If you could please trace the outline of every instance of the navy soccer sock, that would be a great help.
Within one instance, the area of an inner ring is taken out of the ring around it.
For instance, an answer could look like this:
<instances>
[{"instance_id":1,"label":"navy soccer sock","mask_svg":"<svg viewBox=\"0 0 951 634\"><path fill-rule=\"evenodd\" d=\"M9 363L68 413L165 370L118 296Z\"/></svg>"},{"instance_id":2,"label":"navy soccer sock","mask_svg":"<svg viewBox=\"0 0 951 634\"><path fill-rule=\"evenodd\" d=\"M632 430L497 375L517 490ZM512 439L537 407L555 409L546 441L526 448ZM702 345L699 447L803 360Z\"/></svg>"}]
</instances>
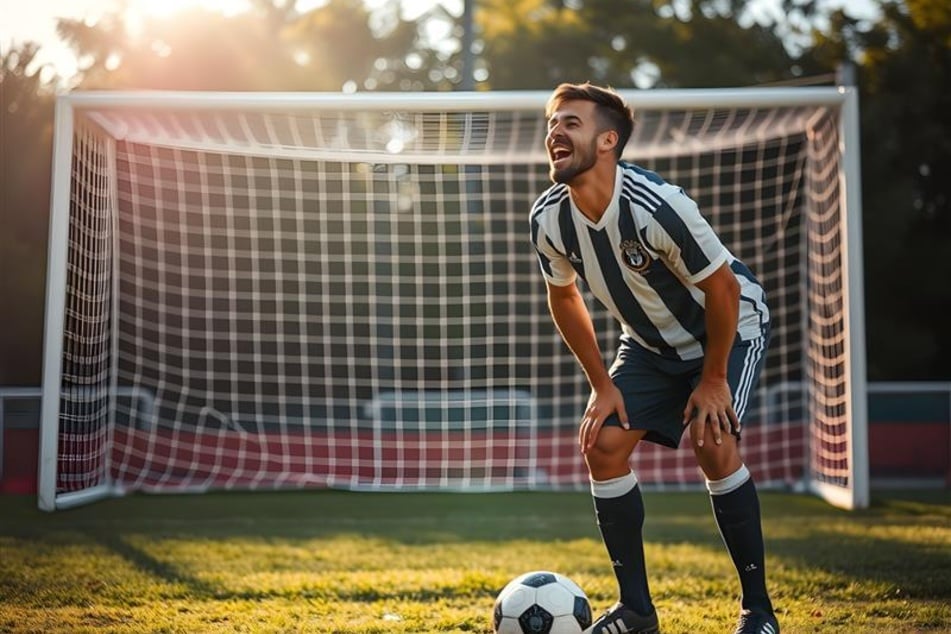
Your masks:
<instances>
[{"instance_id":1,"label":"navy soccer sock","mask_svg":"<svg viewBox=\"0 0 951 634\"><path fill-rule=\"evenodd\" d=\"M642 530L645 513L643 502L635 474L631 472L624 476L605 481L591 481L591 488L600 532L611 560L619 586L620 600L625 606L642 615L648 615L654 611L649 592L643 548Z\"/></svg>"},{"instance_id":2,"label":"navy soccer sock","mask_svg":"<svg viewBox=\"0 0 951 634\"><path fill-rule=\"evenodd\" d=\"M772 606L766 589L765 574L765 552L759 502L755 485L747 468L744 464L733 474L721 480L707 481L714 515L722 537L736 568L742 588L742 608L761 610L772 612Z\"/></svg>"}]
</instances>

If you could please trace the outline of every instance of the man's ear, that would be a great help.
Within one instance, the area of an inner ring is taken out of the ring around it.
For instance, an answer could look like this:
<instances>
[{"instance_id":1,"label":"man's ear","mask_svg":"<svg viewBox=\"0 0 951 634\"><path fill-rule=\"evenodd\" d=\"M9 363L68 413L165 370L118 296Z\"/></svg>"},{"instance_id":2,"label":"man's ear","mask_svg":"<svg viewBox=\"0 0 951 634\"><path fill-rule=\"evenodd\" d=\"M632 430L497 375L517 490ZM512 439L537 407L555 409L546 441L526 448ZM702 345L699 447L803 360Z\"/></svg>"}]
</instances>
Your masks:
<instances>
[{"instance_id":1,"label":"man's ear","mask_svg":"<svg viewBox=\"0 0 951 634\"><path fill-rule=\"evenodd\" d=\"M606 152L614 152L618 142L619 138L617 131L613 130L607 130L602 132L600 136L599 149Z\"/></svg>"}]
</instances>

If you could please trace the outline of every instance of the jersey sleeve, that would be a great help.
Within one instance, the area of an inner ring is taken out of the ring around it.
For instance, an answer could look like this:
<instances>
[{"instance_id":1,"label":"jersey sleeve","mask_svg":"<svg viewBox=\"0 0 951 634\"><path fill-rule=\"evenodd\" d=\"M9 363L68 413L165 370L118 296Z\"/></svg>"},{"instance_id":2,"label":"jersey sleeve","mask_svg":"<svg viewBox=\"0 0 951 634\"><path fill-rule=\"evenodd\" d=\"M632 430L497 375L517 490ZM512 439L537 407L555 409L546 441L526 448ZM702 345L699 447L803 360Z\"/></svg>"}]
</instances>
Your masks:
<instances>
[{"instance_id":1,"label":"jersey sleeve","mask_svg":"<svg viewBox=\"0 0 951 634\"><path fill-rule=\"evenodd\" d=\"M728 258L729 253L705 218L702 216L696 203L681 190L667 197L661 206L653 213L653 221L648 224L646 237L651 247L665 256L669 264L689 283L694 284L703 280L719 268Z\"/></svg>"},{"instance_id":2,"label":"jersey sleeve","mask_svg":"<svg viewBox=\"0 0 951 634\"><path fill-rule=\"evenodd\" d=\"M532 240L542 273L548 282L556 286L566 286L575 282L576 278L576 271L564 254L557 249L545 229L538 216L531 220Z\"/></svg>"}]
</instances>

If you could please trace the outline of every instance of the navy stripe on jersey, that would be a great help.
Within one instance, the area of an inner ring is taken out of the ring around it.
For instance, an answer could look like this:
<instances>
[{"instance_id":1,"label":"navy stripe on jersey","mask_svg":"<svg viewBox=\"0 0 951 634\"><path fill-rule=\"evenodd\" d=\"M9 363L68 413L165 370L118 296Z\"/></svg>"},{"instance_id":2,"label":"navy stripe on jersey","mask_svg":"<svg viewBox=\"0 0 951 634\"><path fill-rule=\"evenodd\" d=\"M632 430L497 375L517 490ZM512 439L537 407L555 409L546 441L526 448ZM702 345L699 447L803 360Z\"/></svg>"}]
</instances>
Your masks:
<instances>
[{"instance_id":1,"label":"navy stripe on jersey","mask_svg":"<svg viewBox=\"0 0 951 634\"><path fill-rule=\"evenodd\" d=\"M703 306L697 302L679 278L670 268L662 264L658 266L652 266L649 274L645 276L647 282L682 327L701 343L705 342L705 315Z\"/></svg>"},{"instance_id":2,"label":"navy stripe on jersey","mask_svg":"<svg viewBox=\"0 0 951 634\"><path fill-rule=\"evenodd\" d=\"M570 197L565 197L560 204L558 214L558 219L561 237L565 250L565 254L573 268L582 279L585 279L584 268L580 258L580 245L573 219Z\"/></svg>"},{"instance_id":3,"label":"navy stripe on jersey","mask_svg":"<svg viewBox=\"0 0 951 634\"><path fill-rule=\"evenodd\" d=\"M536 246L535 249L536 255L542 268L547 275L551 276L553 275L550 260L540 252ZM532 244L537 245L538 241L538 234L540 229L537 214L533 214L531 218L531 228Z\"/></svg>"},{"instance_id":4,"label":"navy stripe on jersey","mask_svg":"<svg viewBox=\"0 0 951 634\"><path fill-rule=\"evenodd\" d=\"M622 196L620 199L620 205L618 223L620 233L623 240L638 239L638 234L636 224L634 220L633 213L628 199Z\"/></svg>"},{"instance_id":5,"label":"navy stripe on jersey","mask_svg":"<svg viewBox=\"0 0 951 634\"><path fill-rule=\"evenodd\" d=\"M625 175L622 182L622 189L620 201L627 204L627 210L621 209L627 212L633 222L633 210L630 206L635 203L639 206L652 214L655 208L664 202L660 197L655 196L651 197L647 196L635 196L636 190L636 184ZM639 234L643 245L650 250L656 253L658 251L650 242L647 237L647 226L641 228Z\"/></svg>"},{"instance_id":6,"label":"navy stripe on jersey","mask_svg":"<svg viewBox=\"0 0 951 634\"><path fill-rule=\"evenodd\" d=\"M647 227L645 227L640 230L639 234L642 242L646 248L653 252L658 252L658 250L649 240L647 234Z\"/></svg>"},{"instance_id":7,"label":"navy stripe on jersey","mask_svg":"<svg viewBox=\"0 0 951 634\"><path fill-rule=\"evenodd\" d=\"M559 197L567 196L569 192L566 186L562 184L555 184L543 193L534 204L531 213L531 218L536 218L538 214L550 205L555 203Z\"/></svg>"},{"instance_id":8,"label":"navy stripe on jersey","mask_svg":"<svg viewBox=\"0 0 951 634\"><path fill-rule=\"evenodd\" d=\"M589 227L588 231L591 242L595 249L603 278L613 301L623 318L638 334L648 346L658 349L664 357L680 358L676 350L667 343L659 331L636 300L623 278L623 274L614 256L614 247L610 244L606 233Z\"/></svg>"},{"instance_id":9,"label":"navy stripe on jersey","mask_svg":"<svg viewBox=\"0 0 951 634\"><path fill-rule=\"evenodd\" d=\"M537 215L533 214L530 221L531 229L531 237L533 245L537 245L538 239L538 234L540 227Z\"/></svg>"},{"instance_id":10,"label":"navy stripe on jersey","mask_svg":"<svg viewBox=\"0 0 951 634\"><path fill-rule=\"evenodd\" d=\"M532 239L532 243L536 245L535 250L541 267L547 275L552 276L553 274L551 263L547 256L538 249L538 236L540 229L539 217L548 205L569 201L569 193L567 188L562 184L556 184L550 188L538 199L533 207L530 219ZM556 251L560 251L554 244L549 236L545 235L545 239L548 245Z\"/></svg>"},{"instance_id":11,"label":"navy stripe on jersey","mask_svg":"<svg viewBox=\"0 0 951 634\"><path fill-rule=\"evenodd\" d=\"M676 242L681 245L681 257L689 272L694 275L706 269L710 264L710 260L696 241L680 215L655 191L644 184L625 178L623 185L623 193L628 195L631 200L650 213L667 234ZM634 169L655 182L664 183L655 173L645 170ZM646 227L642 234L646 238ZM652 250L652 246L646 243Z\"/></svg>"},{"instance_id":12,"label":"navy stripe on jersey","mask_svg":"<svg viewBox=\"0 0 951 634\"><path fill-rule=\"evenodd\" d=\"M646 271L640 275L655 292L680 325L702 344L705 339L705 319L703 306L696 301L682 281L668 266L655 260L654 264ZM619 230L623 240L638 240L638 234L629 201L622 196L618 222Z\"/></svg>"},{"instance_id":13,"label":"navy stripe on jersey","mask_svg":"<svg viewBox=\"0 0 951 634\"><path fill-rule=\"evenodd\" d=\"M620 161L620 164L623 169L632 171L642 176L651 182L658 185L666 184L666 181L656 173L630 162Z\"/></svg>"},{"instance_id":14,"label":"navy stripe on jersey","mask_svg":"<svg viewBox=\"0 0 951 634\"><path fill-rule=\"evenodd\" d=\"M681 245L681 256L686 267L692 276L698 274L710 265L710 261L700 246L695 240L681 217L665 202L654 211L654 217L661 226L675 241Z\"/></svg>"},{"instance_id":15,"label":"navy stripe on jersey","mask_svg":"<svg viewBox=\"0 0 951 634\"><path fill-rule=\"evenodd\" d=\"M541 267L547 276L551 277L555 274L552 269L550 260L536 248L536 255L539 261Z\"/></svg>"}]
</instances>

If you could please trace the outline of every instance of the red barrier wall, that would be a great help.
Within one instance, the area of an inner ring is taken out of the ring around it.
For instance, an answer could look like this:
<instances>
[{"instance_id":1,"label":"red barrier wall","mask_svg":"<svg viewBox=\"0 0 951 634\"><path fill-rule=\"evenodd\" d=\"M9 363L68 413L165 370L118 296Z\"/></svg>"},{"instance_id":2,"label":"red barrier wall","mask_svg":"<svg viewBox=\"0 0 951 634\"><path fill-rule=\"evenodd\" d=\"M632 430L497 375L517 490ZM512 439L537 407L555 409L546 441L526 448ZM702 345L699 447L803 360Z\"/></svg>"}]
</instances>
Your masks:
<instances>
[{"instance_id":1,"label":"red barrier wall","mask_svg":"<svg viewBox=\"0 0 951 634\"><path fill-rule=\"evenodd\" d=\"M918 422L876 421L869 424L869 457L871 478L904 479L942 479L951 488L951 425L947 422ZM32 494L36 492L38 453L38 430L18 427L3 430L0 494ZM756 475L759 480L787 481L800 475L793 472L788 462L784 465L777 464L773 455L776 441L788 443L791 430L786 426L771 426L765 429L750 425L744 432L744 454L751 463L776 466L760 468ZM673 459L682 466L684 447L675 452L651 445L644 445L635 455L635 465L646 481L662 481L668 476L666 464ZM538 458L543 461L554 458L562 471L549 474L551 481L573 480L582 466L580 461L570 459L575 451L572 438L553 444L551 438L543 443ZM195 453L223 455L234 451L234 440L227 440L216 434L193 438ZM354 445L354 449L368 454L359 456L358 462L370 469L378 457L366 441ZM458 460L465 452L454 448L452 456L442 456L439 444L426 448L427 458L434 460L447 457ZM396 448L383 448L384 461L395 461L397 457L412 458L419 449L403 449L406 455L396 456ZM206 474L214 484L244 484L239 481L228 481L226 469L217 474L210 470ZM270 460L278 460L283 443L275 436ZM477 460L486 450L476 445L466 457ZM320 485L314 476L304 475L309 483ZM184 434L178 434L179 447L188 440ZM211 461L216 468L224 466L220 459ZM144 439L138 434L133 444L143 443ZM248 457L247 461L261 461L260 457ZM558 456L551 455L557 445ZM346 449L336 452L342 457ZM802 446L796 449L801 456ZM411 473L410 478L421 474ZM388 477L393 474L377 474Z\"/></svg>"}]
</instances>

